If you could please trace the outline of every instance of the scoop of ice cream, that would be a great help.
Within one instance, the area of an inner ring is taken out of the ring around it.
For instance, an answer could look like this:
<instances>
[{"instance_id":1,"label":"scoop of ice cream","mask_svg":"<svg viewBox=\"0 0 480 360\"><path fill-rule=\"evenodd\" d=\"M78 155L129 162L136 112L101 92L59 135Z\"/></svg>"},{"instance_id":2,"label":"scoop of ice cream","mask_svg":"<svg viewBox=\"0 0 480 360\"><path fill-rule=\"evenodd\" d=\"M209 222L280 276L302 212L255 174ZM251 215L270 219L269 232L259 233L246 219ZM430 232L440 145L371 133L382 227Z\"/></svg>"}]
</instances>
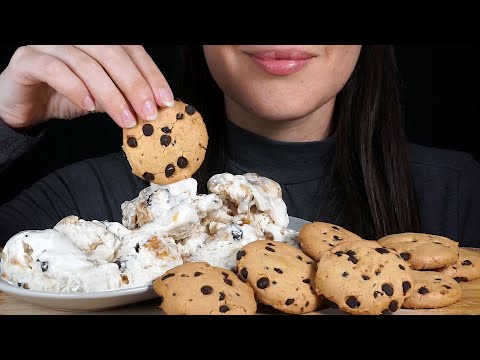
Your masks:
<instances>
[{"instance_id":1,"label":"scoop of ice cream","mask_svg":"<svg viewBox=\"0 0 480 360\"><path fill-rule=\"evenodd\" d=\"M140 192L138 197L130 201L125 202L121 205L123 217L122 222L127 228L132 229L147 226L150 231L154 230L173 237L174 239L179 240L189 235L195 226L199 224L201 219L206 216L210 212L220 209L223 205L221 198L217 195L212 194L208 195L196 195L197 187L196 179L190 178L178 182L163 186L153 184Z\"/></svg>"},{"instance_id":2,"label":"scoop of ice cream","mask_svg":"<svg viewBox=\"0 0 480 360\"><path fill-rule=\"evenodd\" d=\"M227 215L235 217L239 215L242 217L249 218L251 213L254 209L270 217L271 221L280 226L287 227L289 223L286 205L282 198L282 193L280 185L276 182L272 180L258 175L254 173L247 173L243 175L235 175L228 173L223 173L212 176L207 183L208 190L212 193L217 194L222 197L227 208L220 212L215 213L223 216Z\"/></svg>"},{"instance_id":3,"label":"scoop of ice cream","mask_svg":"<svg viewBox=\"0 0 480 360\"><path fill-rule=\"evenodd\" d=\"M118 268L115 264L89 259L72 241L57 230L49 229L41 231L25 231L16 235L9 240L2 251L1 276L12 284L34 290L58 292L84 292L101 291L118 288L120 284L120 273Z\"/></svg>"},{"instance_id":4,"label":"scoop of ice cream","mask_svg":"<svg viewBox=\"0 0 480 360\"><path fill-rule=\"evenodd\" d=\"M259 240L258 233L255 228L249 225L241 225L231 224L221 229L212 237L210 241L201 246L184 260L190 262L206 262L213 266L215 266L231 270L235 267L236 261L236 254L242 247L251 242ZM188 240L186 242L188 245Z\"/></svg>"},{"instance_id":5,"label":"scoop of ice cream","mask_svg":"<svg viewBox=\"0 0 480 360\"><path fill-rule=\"evenodd\" d=\"M82 251L92 260L102 260L108 262L112 262L119 247L121 242L119 238L112 230L119 231L118 226L114 225L108 225L108 223L96 221L87 221L80 219L76 216L68 216L57 223L54 229L58 231L68 238L72 243Z\"/></svg>"},{"instance_id":6,"label":"scoop of ice cream","mask_svg":"<svg viewBox=\"0 0 480 360\"><path fill-rule=\"evenodd\" d=\"M161 233L154 231L150 231L144 228L133 231L122 239L122 245L118 252L118 256L115 262L120 270L123 285L136 286L151 284L154 279L162 275L168 270L178 265L184 264L174 240L170 237L165 237Z\"/></svg>"}]
</instances>

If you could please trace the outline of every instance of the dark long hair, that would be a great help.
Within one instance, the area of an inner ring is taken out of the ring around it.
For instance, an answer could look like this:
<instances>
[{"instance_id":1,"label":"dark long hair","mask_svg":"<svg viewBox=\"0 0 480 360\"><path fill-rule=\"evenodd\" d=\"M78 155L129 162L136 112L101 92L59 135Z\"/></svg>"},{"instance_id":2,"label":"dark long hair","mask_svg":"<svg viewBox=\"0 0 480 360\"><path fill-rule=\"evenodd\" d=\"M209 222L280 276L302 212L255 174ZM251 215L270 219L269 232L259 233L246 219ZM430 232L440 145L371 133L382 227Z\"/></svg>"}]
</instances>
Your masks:
<instances>
[{"instance_id":1,"label":"dark long hair","mask_svg":"<svg viewBox=\"0 0 480 360\"><path fill-rule=\"evenodd\" d=\"M329 194L332 214L336 214L337 223L368 239L376 239L387 234L410 231L420 231L420 220L407 155L407 147L399 95L395 55L393 46L383 45L364 45L352 75L337 97L331 128L336 137L336 149L333 155ZM225 171L226 157L226 141L224 134L226 120L223 93L216 84L208 69L201 46L181 46L180 51L180 63L177 76L178 81L176 93L185 101L195 106L202 115L206 123L209 135L209 143L205 161L195 176L199 183L200 191L206 192L206 182L213 174Z\"/></svg>"}]
</instances>

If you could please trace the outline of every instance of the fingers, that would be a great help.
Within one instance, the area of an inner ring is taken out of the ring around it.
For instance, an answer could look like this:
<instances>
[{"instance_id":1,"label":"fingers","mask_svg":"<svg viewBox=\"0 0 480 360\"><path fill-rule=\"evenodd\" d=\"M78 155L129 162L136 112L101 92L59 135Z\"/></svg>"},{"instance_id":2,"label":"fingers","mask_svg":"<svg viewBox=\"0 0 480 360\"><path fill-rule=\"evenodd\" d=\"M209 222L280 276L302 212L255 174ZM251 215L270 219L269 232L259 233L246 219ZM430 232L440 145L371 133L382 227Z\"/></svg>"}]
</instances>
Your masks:
<instances>
[{"instance_id":1,"label":"fingers","mask_svg":"<svg viewBox=\"0 0 480 360\"><path fill-rule=\"evenodd\" d=\"M25 85L34 85L40 82L46 83L78 107L87 111L95 111L95 102L86 86L82 81L68 66L58 59L47 54L36 51L30 47L20 47L11 59L17 63L13 75L20 74L28 83Z\"/></svg>"},{"instance_id":2,"label":"fingers","mask_svg":"<svg viewBox=\"0 0 480 360\"><path fill-rule=\"evenodd\" d=\"M130 45L125 45L123 48L129 56L149 85L153 92L156 101L159 106L173 106L174 97L171 89L165 78L155 63L142 46Z\"/></svg>"},{"instance_id":3,"label":"fingers","mask_svg":"<svg viewBox=\"0 0 480 360\"><path fill-rule=\"evenodd\" d=\"M41 51L55 57L67 65L82 81L91 93L96 101L97 106L107 112L118 125L128 128L135 126L136 122L135 116L132 113L129 103L117 86L104 69L96 60L79 49L72 46L66 46L34 45L35 50ZM143 117L143 111L137 107L136 111Z\"/></svg>"}]
</instances>

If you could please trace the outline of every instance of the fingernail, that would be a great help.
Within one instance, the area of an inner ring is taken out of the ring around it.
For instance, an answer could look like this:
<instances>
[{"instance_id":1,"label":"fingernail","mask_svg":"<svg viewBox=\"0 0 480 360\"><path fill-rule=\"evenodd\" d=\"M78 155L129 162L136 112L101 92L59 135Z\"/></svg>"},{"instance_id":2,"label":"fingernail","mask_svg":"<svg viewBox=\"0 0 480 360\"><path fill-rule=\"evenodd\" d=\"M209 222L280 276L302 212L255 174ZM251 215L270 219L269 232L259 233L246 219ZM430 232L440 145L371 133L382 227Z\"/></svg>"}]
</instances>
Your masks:
<instances>
[{"instance_id":1,"label":"fingernail","mask_svg":"<svg viewBox=\"0 0 480 360\"><path fill-rule=\"evenodd\" d=\"M124 109L121 116L122 122L125 126L125 127L130 128L134 127L136 124L136 120L135 118L129 109Z\"/></svg>"},{"instance_id":2,"label":"fingernail","mask_svg":"<svg viewBox=\"0 0 480 360\"><path fill-rule=\"evenodd\" d=\"M156 119L158 114L157 111L157 107L151 100L147 100L144 104L143 109L143 111L145 119L150 120L154 120Z\"/></svg>"},{"instance_id":3,"label":"fingernail","mask_svg":"<svg viewBox=\"0 0 480 360\"><path fill-rule=\"evenodd\" d=\"M166 88L162 88L158 90L158 96L161 100L164 105L168 107L172 107L174 104L174 100L173 93L168 89Z\"/></svg>"},{"instance_id":4,"label":"fingernail","mask_svg":"<svg viewBox=\"0 0 480 360\"><path fill-rule=\"evenodd\" d=\"M88 95L84 98L83 103L83 105L86 110L90 112L91 112L95 111L96 107L93 98L89 95Z\"/></svg>"}]
</instances>

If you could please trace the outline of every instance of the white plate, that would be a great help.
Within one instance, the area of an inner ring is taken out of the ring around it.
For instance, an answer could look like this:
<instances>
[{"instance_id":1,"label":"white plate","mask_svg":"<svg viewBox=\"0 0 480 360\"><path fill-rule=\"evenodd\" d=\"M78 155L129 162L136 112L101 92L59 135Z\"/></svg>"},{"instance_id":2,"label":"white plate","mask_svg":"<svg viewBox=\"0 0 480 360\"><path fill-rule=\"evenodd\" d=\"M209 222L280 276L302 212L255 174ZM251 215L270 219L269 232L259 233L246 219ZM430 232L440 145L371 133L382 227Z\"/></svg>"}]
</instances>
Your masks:
<instances>
[{"instance_id":1,"label":"white plate","mask_svg":"<svg viewBox=\"0 0 480 360\"><path fill-rule=\"evenodd\" d=\"M11 285L7 282L0 278L0 291L4 292L30 303L58 310L67 311L97 311L116 308L143 301L155 298L157 296L154 291L152 285L138 287L126 288L101 292L79 293L68 293L46 292L30 290ZM309 222L298 218L290 217L289 228L294 230L299 231L302 225Z\"/></svg>"}]
</instances>

